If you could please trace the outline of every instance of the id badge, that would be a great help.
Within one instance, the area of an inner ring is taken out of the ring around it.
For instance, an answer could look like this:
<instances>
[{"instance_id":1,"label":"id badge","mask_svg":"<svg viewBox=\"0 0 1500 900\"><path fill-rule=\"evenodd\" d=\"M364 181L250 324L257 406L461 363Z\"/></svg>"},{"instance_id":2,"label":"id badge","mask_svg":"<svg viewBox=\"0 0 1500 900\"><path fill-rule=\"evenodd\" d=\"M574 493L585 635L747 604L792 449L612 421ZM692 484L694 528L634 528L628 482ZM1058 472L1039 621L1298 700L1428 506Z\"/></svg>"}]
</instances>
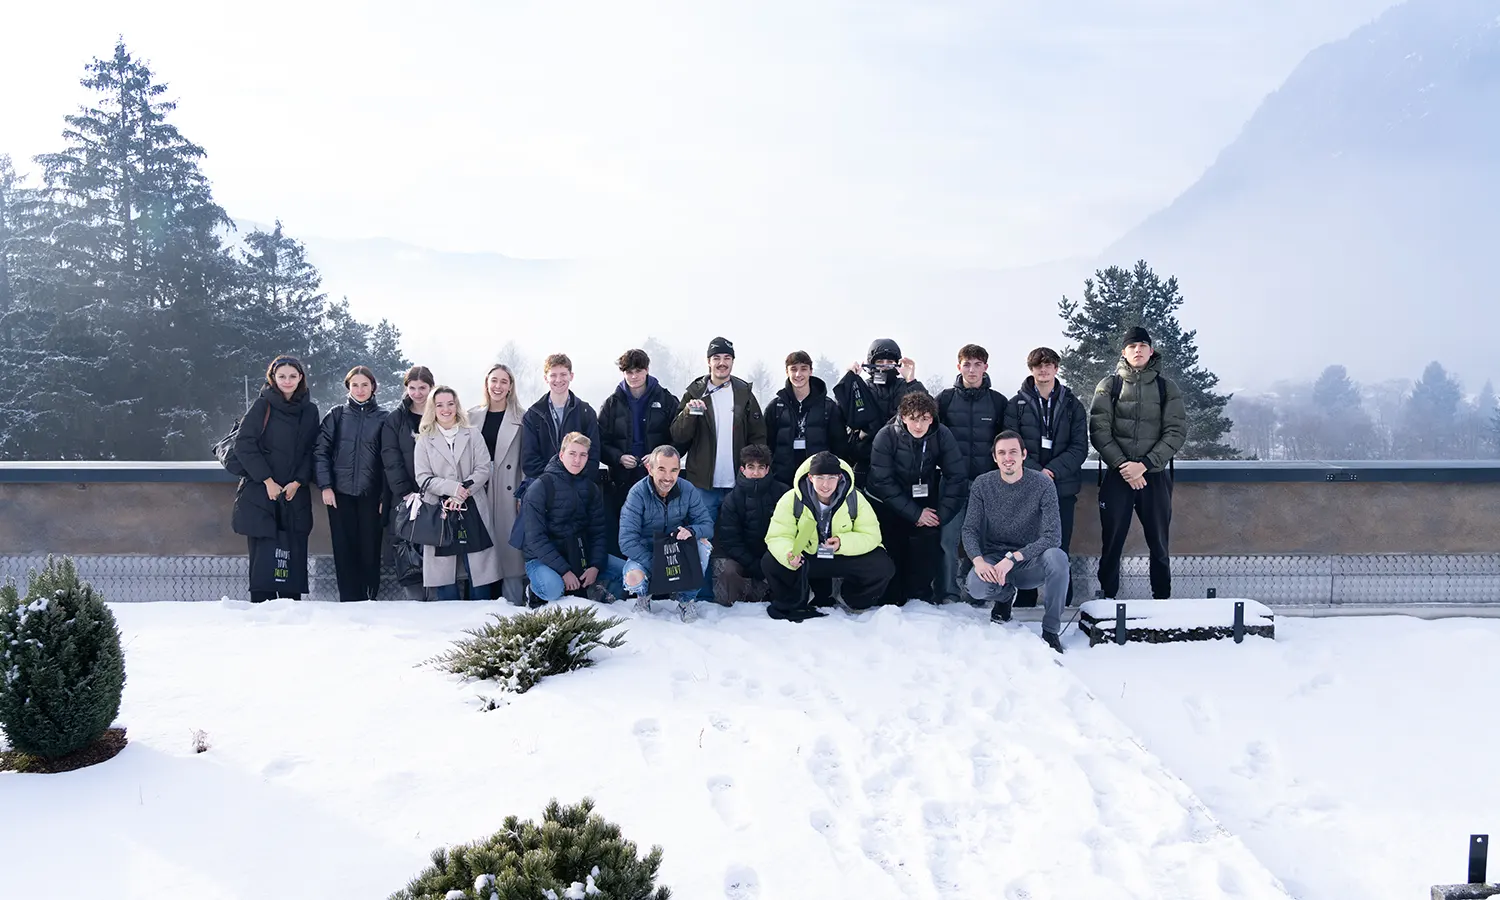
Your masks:
<instances>
[{"instance_id":1,"label":"id badge","mask_svg":"<svg viewBox=\"0 0 1500 900\"><path fill-rule=\"evenodd\" d=\"M1042 436L1040 445L1042 449L1051 449L1053 446L1053 442L1050 437Z\"/></svg>"},{"instance_id":2,"label":"id badge","mask_svg":"<svg viewBox=\"0 0 1500 900\"><path fill-rule=\"evenodd\" d=\"M701 416L705 414L705 408L701 407L689 407L689 414L695 416Z\"/></svg>"},{"instance_id":3,"label":"id badge","mask_svg":"<svg viewBox=\"0 0 1500 900\"><path fill-rule=\"evenodd\" d=\"M807 442L805 438L797 438L793 440L793 449L798 450L806 449L807 445Z\"/></svg>"},{"instance_id":4,"label":"id badge","mask_svg":"<svg viewBox=\"0 0 1500 900\"><path fill-rule=\"evenodd\" d=\"M819 545L817 552L817 558L822 559L832 559L835 555L835 551L831 548L824 545Z\"/></svg>"},{"instance_id":5,"label":"id badge","mask_svg":"<svg viewBox=\"0 0 1500 900\"><path fill-rule=\"evenodd\" d=\"M913 498L925 498L929 496L929 486L923 482L912 486L912 494Z\"/></svg>"}]
</instances>

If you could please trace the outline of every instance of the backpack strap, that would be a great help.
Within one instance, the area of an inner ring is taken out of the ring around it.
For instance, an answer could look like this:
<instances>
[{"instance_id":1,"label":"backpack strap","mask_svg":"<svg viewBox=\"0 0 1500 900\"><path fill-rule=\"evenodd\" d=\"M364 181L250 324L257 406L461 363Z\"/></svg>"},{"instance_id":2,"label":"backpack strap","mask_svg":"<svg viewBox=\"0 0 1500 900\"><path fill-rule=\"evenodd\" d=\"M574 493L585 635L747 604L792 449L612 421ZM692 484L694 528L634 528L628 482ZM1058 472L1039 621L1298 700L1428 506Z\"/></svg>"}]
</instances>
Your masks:
<instances>
[{"instance_id":1,"label":"backpack strap","mask_svg":"<svg viewBox=\"0 0 1500 900\"><path fill-rule=\"evenodd\" d=\"M1157 388L1161 410L1162 420L1165 421L1165 410L1167 403L1167 390L1164 378L1159 373L1155 380ZM1112 381L1110 393L1112 408L1116 406L1123 387L1123 379L1118 373L1111 376ZM1175 478L1175 456L1169 462L1167 467ZM1099 485L1103 484L1102 459L1099 464Z\"/></svg>"}]
</instances>

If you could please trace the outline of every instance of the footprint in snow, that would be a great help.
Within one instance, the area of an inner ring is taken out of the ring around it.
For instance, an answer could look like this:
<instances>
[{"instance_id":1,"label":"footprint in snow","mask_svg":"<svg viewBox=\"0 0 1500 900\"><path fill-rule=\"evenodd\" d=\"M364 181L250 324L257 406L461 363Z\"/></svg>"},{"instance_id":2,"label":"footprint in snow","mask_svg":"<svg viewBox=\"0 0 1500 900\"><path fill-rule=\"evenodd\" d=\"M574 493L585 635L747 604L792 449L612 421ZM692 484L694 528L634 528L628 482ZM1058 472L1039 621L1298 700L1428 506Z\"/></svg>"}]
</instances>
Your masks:
<instances>
[{"instance_id":1,"label":"footprint in snow","mask_svg":"<svg viewBox=\"0 0 1500 900\"><path fill-rule=\"evenodd\" d=\"M1217 728L1217 716L1216 711L1212 703L1204 697L1197 695L1190 695L1183 700L1183 704L1190 722L1197 733L1204 735L1212 734Z\"/></svg>"},{"instance_id":2,"label":"footprint in snow","mask_svg":"<svg viewBox=\"0 0 1500 900\"><path fill-rule=\"evenodd\" d=\"M751 867L735 865L728 868L725 877L725 900L756 900L760 895L760 886L757 872Z\"/></svg>"},{"instance_id":3,"label":"footprint in snow","mask_svg":"<svg viewBox=\"0 0 1500 900\"><path fill-rule=\"evenodd\" d=\"M711 805L726 825L737 830L745 829L748 825L739 814L733 793L734 781L730 775L721 774L710 777L706 785L709 792Z\"/></svg>"},{"instance_id":4,"label":"footprint in snow","mask_svg":"<svg viewBox=\"0 0 1500 900\"><path fill-rule=\"evenodd\" d=\"M654 764L660 760L660 738L661 730L658 720L647 718L636 721L632 727L632 731L637 740L644 760L650 764Z\"/></svg>"}]
</instances>

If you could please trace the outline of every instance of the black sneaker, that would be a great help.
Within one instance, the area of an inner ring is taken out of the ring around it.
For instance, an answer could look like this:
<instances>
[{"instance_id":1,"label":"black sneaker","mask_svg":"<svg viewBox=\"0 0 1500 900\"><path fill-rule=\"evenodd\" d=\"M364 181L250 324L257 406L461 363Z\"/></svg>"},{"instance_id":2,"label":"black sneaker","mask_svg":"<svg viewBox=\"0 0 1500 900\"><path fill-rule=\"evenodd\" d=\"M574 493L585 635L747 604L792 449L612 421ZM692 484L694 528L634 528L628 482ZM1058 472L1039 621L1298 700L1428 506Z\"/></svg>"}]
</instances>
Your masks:
<instances>
[{"instance_id":1,"label":"black sneaker","mask_svg":"<svg viewBox=\"0 0 1500 900\"><path fill-rule=\"evenodd\" d=\"M531 609L539 608L546 605L546 601L538 597L529 586L526 589L526 606Z\"/></svg>"},{"instance_id":2,"label":"black sneaker","mask_svg":"<svg viewBox=\"0 0 1500 900\"><path fill-rule=\"evenodd\" d=\"M1010 585L1003 585L1000 593L996 598L991 613L991 621L995 623L1007 623L1011 621L1013 604L1017 593L1015 588Z\"/></svg>"},{"instance_id":3,"label":"black sneaker","mask_svg":"<svg viewBox=\"0 0 1500 900\"><path fill-rule=\"evenodd\" d=\"M1042 635L1044 642L1057 653L1061 654L1065 653L1065 651L1058 634L1044 631Z\"/></svg>"}]
</instances>

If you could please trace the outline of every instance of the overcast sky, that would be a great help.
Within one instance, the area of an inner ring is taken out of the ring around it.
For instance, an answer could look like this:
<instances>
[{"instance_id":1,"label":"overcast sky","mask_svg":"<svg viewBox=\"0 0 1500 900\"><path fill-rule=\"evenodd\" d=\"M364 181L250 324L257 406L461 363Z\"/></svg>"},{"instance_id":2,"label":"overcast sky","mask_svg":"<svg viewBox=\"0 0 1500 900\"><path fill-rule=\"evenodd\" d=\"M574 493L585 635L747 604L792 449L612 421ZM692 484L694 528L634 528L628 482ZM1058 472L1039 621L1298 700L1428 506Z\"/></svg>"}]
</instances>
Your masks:
<instances>
[{"instance_id":1,"label":"overcast sky","mask_svg":"<svg viewBox=\"0 0 1500 900\"><path fill-rule=\"evenodd\" d=\"M1345 35L1392 4L1386 0L1247 0L1232 4L1185 0L954 3L779 0L736 3L527 2L367 3L339 11L322 2L266 0L249 7L183 2L129 3L77 0L63 10L34 2L8 8L0 77L8 87L0 146L20 162L57 146L63 115L83 99L78 80L89 57L108 55L117 34L170 85L183 132L209 150L205 168L231 216L265 222L280 216L295 235L389 237L433 248L537 257L696 257L758 253L1000 267L1096 252L1191 183L1308 50Z\"/></svg>"}]
</instances>

